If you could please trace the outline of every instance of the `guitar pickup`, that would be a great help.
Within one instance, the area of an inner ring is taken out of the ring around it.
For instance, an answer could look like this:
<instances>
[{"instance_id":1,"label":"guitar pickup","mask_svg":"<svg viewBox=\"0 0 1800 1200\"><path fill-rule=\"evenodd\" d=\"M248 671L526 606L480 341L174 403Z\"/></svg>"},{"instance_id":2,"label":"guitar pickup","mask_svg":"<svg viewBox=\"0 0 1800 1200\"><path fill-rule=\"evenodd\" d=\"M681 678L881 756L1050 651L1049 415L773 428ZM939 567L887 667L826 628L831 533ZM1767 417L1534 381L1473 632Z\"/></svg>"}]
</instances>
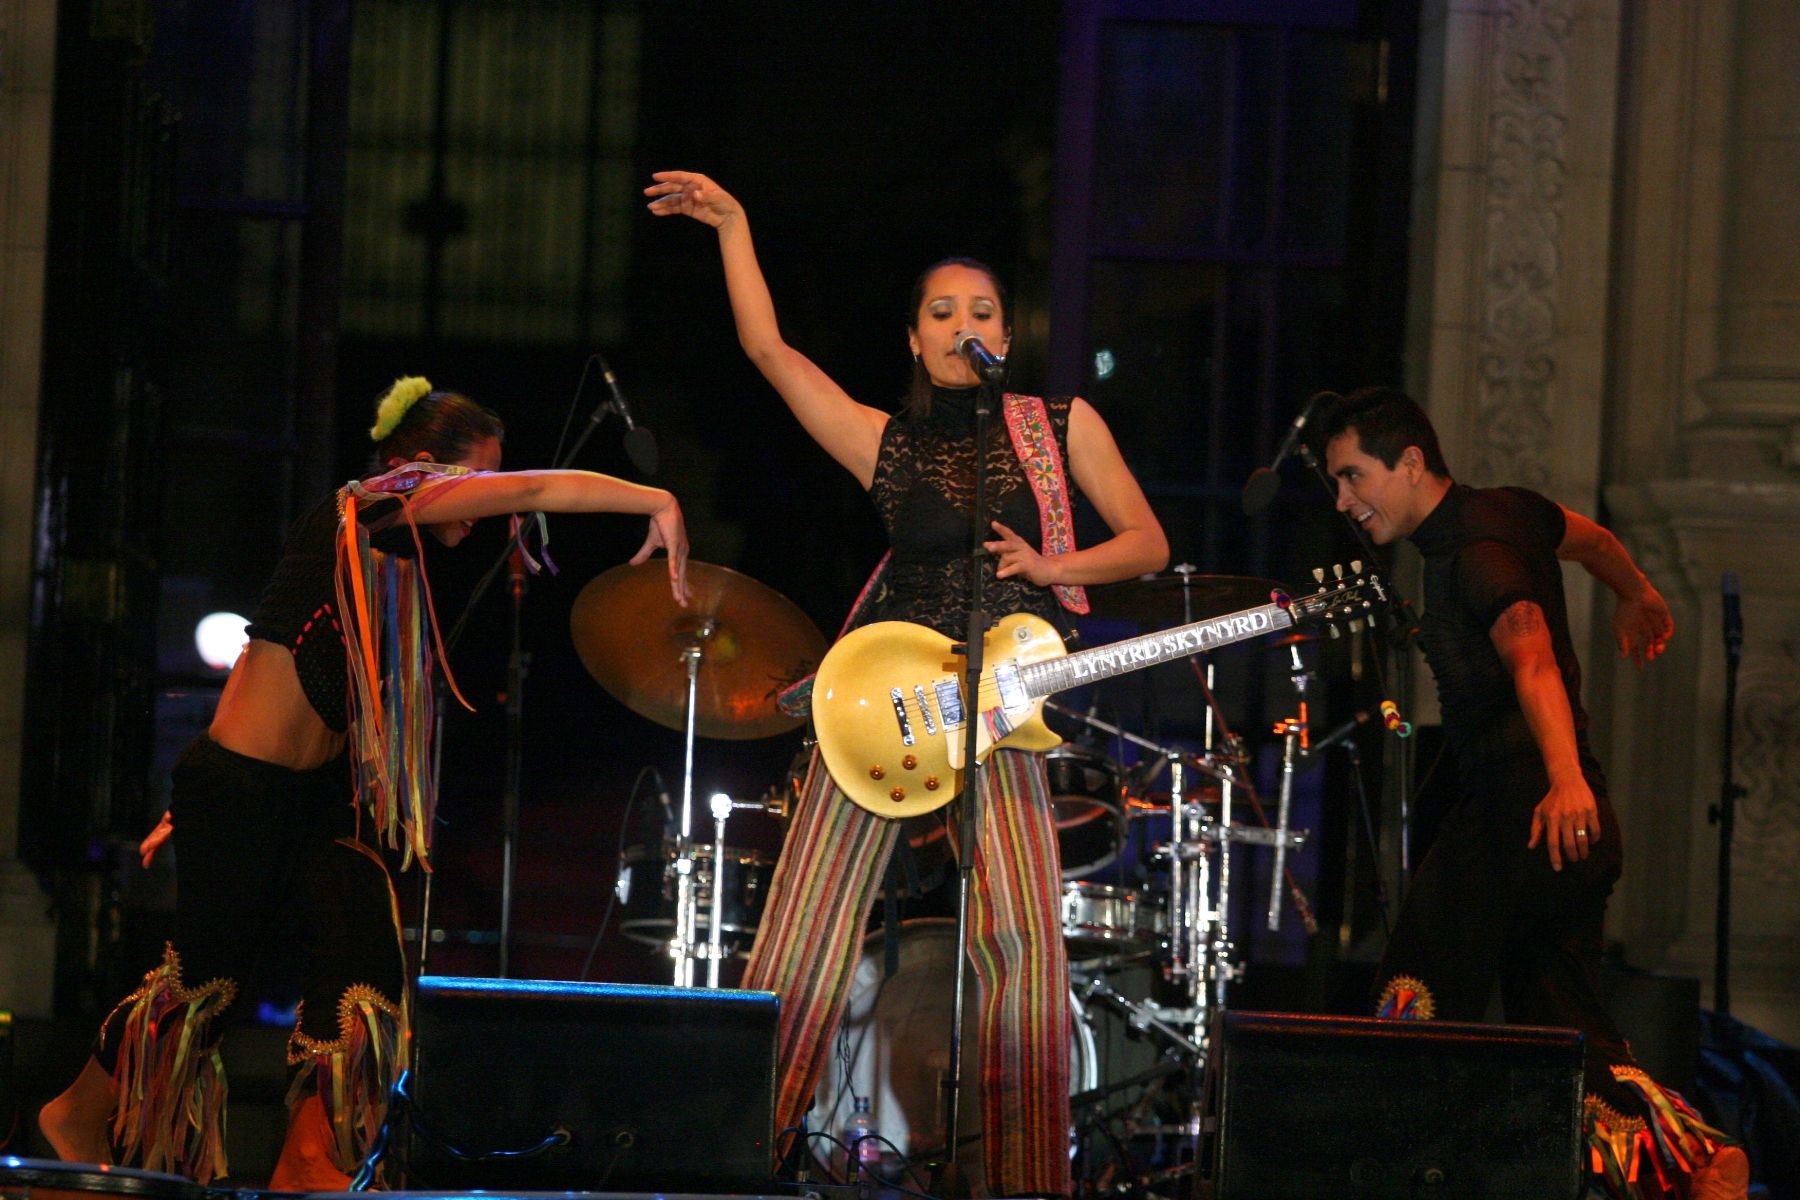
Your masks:
<instances>
[{"instance_id":1,"label":"guitar pickup","mask_svg":"<svg viewBox=\"0 0 1800 1200\"><path fill-rule=\"evenodd\" d=\"M927 736L932 737L937 736L938 732L930 703L924 688L920 685L915 685L913 689Z\"/></svg>"},{"instance_id":2,"label":"guitar pickup","mask_svg":"<svg viewBox=\"0 0 1800 1200\"><path fill-rule=\"evenodd\" d=\"M1030 697L1020 677L1018 665L1012 661L998 666L994 669L993 676L999 695L1001 707L1009 710L1017 708L1029 701Z\"/></svg>"},{"instance_id":3,"label":"guitar pickup","mask_svg":"<svg viewBox=\"0 0 1800 1200\"><path fill-rule=\"evenodd\" d=\"M914 745L916 740L905 706L904 694L899 687L890 688L890 695L903 745L910 747Z\"/></svg>"},{"instance_id":4,"label":"guitar pickup","mask_svg":"<svg viewBox=\"0 0 1800 1200\"><path fill-rule=\"evenodd\" d=\"M965 723L959 686L955 679L944 679L935 683L933 687L937 700L937 708L945 730L952 730L960 727Z\"/></svg>"}]
</instances>

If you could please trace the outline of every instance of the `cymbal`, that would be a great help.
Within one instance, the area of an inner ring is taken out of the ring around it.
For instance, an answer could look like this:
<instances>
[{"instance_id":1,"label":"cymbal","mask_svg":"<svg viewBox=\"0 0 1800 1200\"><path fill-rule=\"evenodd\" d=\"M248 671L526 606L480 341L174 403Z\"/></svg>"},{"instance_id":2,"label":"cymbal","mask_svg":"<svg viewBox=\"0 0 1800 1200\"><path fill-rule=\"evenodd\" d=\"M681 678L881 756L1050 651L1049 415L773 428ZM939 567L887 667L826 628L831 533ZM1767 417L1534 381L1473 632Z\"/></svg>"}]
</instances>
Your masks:
<instances>
[{"instance_id":1,"label":"cymbal","mask_svg":"<svg viewBox=\"0 0 1800 1200\"><path fill-rule=\"evenodd\" d=\"M611 568L584 585L571 612L571 637L584 666L602 687L637 714L671 729L685 729L688 671L684 655L697 644L702 648L696 688L697 734L712 738L743 740L772 736L798 726L803 718L788 717L775 707L777 693L815 670L826 649L825 637L799 608L775 590L729 568L690 560L687 571L692 598L688 608L679 607L670 594L666 562L659 559Z\"/></svg>"},{"instance_id":2,"label":"cymbal","mask_svg":"<svg viewBox=\"0 0 1800 1200\"><path fill-rule=\"evenodd\" d=\"M1173 572L1087 588L1093 616L1134 621L1147 626L1166 627L1202 620L1268 603L1270 591L1284 589L1278 581L1260 578Z\"/></svg>"}]
</instances>

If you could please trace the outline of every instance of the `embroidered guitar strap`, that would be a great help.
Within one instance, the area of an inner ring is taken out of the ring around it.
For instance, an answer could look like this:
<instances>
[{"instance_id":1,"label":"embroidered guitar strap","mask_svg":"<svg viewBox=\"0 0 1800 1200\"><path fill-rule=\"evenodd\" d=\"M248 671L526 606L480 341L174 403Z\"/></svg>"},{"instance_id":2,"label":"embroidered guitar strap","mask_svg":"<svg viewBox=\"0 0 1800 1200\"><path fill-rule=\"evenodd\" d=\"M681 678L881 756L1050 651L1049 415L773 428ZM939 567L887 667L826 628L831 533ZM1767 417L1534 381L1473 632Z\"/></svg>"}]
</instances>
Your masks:
<instances>
[{"instance_id":1,"label":"embroidered guitar strap","mask_svg":"<svg viewBox=\"0 0 1800 1200\"><path fill-rule=\"evenodd\" d=\"M1007 393L1003 401L1005 419L1016 452L1038 504L1042 534L1041 554L1065 554L1075 549L1073 512L1067 478L1045 403L1041 397ZM1064 608L1079 615L1090 611L1084 587L1053 585L1053 591Z\"/></svg>"}]
</instances>

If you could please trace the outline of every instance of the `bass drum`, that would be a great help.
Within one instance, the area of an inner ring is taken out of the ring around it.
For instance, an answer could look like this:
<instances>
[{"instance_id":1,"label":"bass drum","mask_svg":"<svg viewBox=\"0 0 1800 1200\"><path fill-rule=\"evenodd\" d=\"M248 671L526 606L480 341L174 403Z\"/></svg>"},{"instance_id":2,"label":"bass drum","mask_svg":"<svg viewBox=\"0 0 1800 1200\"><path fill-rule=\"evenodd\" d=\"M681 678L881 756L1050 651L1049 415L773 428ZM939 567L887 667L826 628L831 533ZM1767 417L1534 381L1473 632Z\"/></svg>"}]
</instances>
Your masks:
<instances>
[{"instance_id":1,"label":"bass drum","mask_svg":"<svg viewBox=\"0 0 1800 1200\"><path fill-rule=\"evenodd\" d=\"M1121 771L1107 756L1076 745L1066 743L1046 753L1044 763L1050 791L1059 846L1063 879L1083 878L1111 865L1118 859L1125 842L1126 820Z\"/></svg>"},{"instance_id":2,"label":"bass drum","mask_svg":"<svg viewBox=\"0 0 1800 1200\"><path fill-rule=\"evenodd\" d=\"M869 1096L875 1130L910 1159L943 1146L945 1113L941 1086L949 1064L949 1028L954 1004L955 922L947 918L919 918L901 923L897 972L883 980L883 932L871 933L851 985L840 1040L828 1057L808 1120L811 1127L837 1136L853 1111L853 1096ZM965 1098L960 1107L961 1163L971 1188L981 1188L981 1100L977 1040L979 988L972 966L967 968L963 1035ZM1071 1095L1098 1087L1099 1065L1092 1019L1072 991ZM890 1175L899 1165L890 1161L884 1169Z\"/></svg>"}]
</instances>

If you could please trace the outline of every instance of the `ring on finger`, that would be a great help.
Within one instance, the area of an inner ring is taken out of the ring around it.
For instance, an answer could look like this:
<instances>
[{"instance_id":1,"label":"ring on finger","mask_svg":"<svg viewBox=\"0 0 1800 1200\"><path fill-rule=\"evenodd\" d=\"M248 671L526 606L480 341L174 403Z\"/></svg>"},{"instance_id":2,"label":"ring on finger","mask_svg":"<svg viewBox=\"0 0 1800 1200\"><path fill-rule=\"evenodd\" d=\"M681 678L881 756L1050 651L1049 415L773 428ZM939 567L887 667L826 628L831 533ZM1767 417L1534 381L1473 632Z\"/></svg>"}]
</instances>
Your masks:
<instances>
[{"instance_id":1,"label":"ring on finger","mask_svg":"<svg viewBox=\"0 0 1800 1200\"><path fill-rule=\"evenodd\" d=\"M1585 838L1589 837L1589 832L1586 828L1575 830L1575 836L1579 838Z\"/></svg>"}]
</instances>

